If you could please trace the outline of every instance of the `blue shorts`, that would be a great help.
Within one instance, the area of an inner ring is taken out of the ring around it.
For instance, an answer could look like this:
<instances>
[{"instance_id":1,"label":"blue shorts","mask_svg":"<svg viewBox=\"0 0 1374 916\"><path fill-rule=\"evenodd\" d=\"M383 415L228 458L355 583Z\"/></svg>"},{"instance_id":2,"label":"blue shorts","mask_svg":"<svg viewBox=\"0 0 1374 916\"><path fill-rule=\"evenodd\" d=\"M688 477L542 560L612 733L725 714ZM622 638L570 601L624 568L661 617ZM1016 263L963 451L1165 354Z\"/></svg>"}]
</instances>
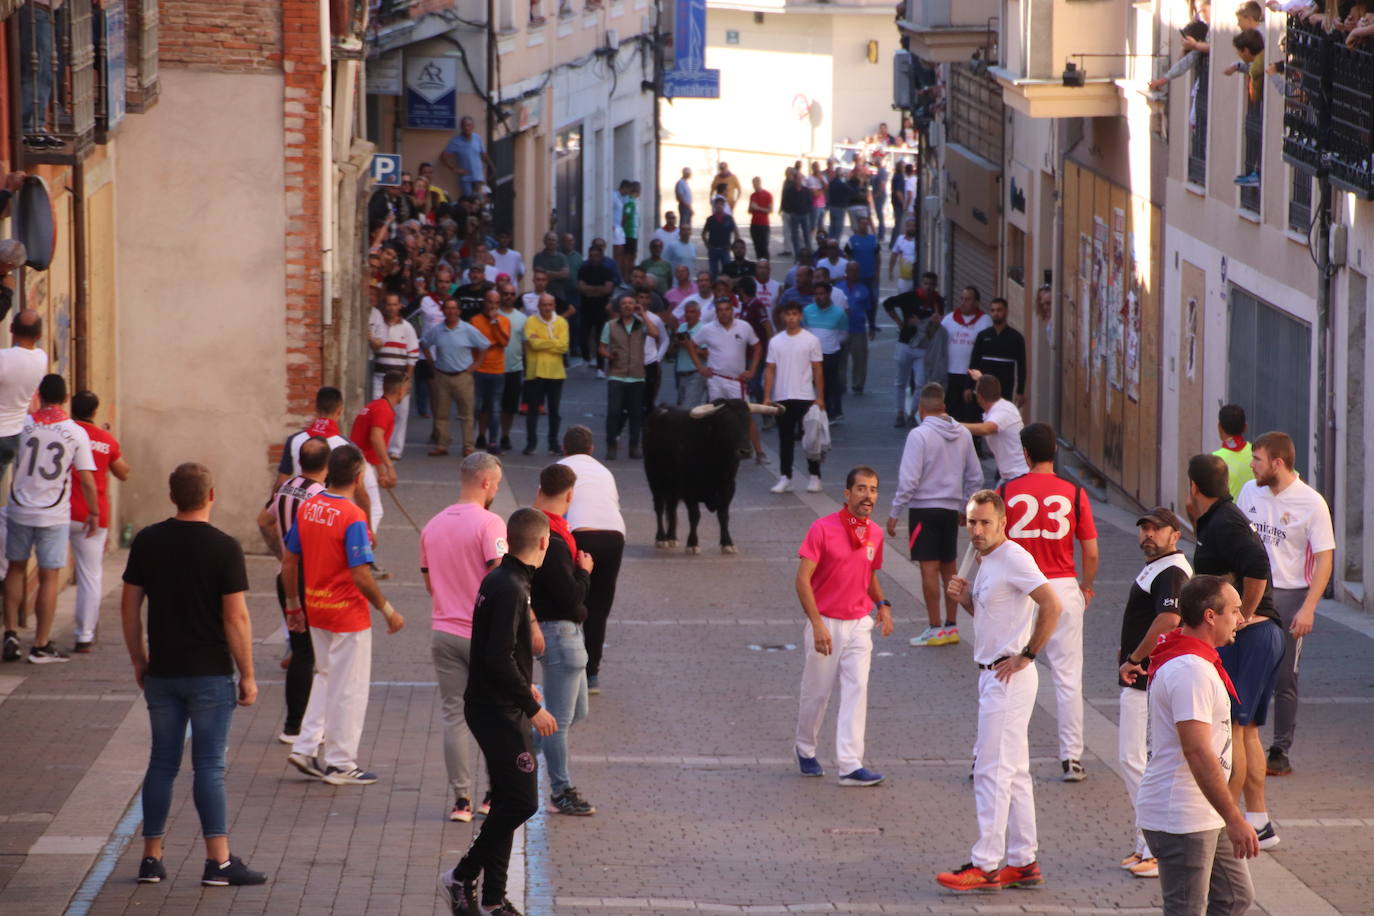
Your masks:
<instances>
[{"instance_id":1,"label":"blue shorts","mask_svg":"<svg viewBox=\"0 0 1374 916\"><path fill-rule=\"evenodd\" d=\"M1232 719L1235 724L1262 726L1266 724L1269 705L1274 694L1284 647L1284 635L1280 625L1269 620L1249 625L1238 632L1235 644L1217 649L1222 662L1233 683L1240 701L1232 699Z\"/></svg>"},{"instance_id":2,"label":"blue shorts","mask_svg":"<svg viewBox=\"0 0 1374 916\"><path fill-rule=\"evenodd\" d=\"M31 554L36 551L38 566L43 569L62 569L67 565L70 523L48 526L31 526L16 521L11 517L7 517L6 559L13 563L27 562Z\"/></svg>"}]
</instances>

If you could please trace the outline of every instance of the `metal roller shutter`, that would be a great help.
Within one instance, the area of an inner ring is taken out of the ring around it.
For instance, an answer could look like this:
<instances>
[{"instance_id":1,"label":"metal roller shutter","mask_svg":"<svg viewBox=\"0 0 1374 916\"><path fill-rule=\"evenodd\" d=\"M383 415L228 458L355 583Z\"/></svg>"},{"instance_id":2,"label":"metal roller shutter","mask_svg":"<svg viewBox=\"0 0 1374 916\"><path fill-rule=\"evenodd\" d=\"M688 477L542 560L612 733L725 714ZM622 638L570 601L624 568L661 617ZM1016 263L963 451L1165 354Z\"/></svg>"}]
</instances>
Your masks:
<instances>
[{"instance_id":1,"label":"metal roller shutter","mask_svg":"<svg viewBox=\"0 0 1374 916\"><path fill-rule=\"evenodd\" d=\"M953 255L953 275L950 289L952 301L957 303L960 291L970 285L978 289L983 303L1000 294L1000 285L997 281L997 254L995 248L982 244L970 233L955 223L951 223L951 244Z\"/></svg>"}]
</instances>

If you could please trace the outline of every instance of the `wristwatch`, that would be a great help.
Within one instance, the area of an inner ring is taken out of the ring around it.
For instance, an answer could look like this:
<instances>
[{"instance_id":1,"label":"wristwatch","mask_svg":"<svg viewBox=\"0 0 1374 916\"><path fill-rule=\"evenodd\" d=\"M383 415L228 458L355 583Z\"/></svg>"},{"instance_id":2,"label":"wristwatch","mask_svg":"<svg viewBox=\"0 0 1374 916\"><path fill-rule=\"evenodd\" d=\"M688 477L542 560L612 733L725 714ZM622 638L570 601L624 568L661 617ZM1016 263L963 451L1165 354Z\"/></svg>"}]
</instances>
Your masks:
<instances>
[{"instance_id":1,"label":"wristwatch","mask_svg":"<svg viewBox=\"0 0 1374 916\"><path fill-rule=\"evenodd\" d=\"M883 599L877 603L877 607L886 607L891 608L892 606L891 602L887 599Z\"/></svg>"},{"instance_id":2,"label":"wristwatch","mask_svg":"<svg viewBox=\"0 0 1374 916\"><path fill-rule=\"evenodd\" d=\"M1038 654L1030 650L1029 646L1026 646L1020 653L1021 656L1031 661L1034 661Z\"/></svg>"}]
</instances>

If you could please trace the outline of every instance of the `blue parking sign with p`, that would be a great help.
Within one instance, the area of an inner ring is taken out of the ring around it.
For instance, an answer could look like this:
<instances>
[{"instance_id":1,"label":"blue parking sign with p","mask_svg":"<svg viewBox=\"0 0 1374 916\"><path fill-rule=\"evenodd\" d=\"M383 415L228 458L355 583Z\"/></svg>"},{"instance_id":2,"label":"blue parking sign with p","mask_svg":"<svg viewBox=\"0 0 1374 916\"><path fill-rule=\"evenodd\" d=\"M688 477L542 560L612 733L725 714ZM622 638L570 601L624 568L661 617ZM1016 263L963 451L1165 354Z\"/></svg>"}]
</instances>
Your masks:
<instances>
[{"instance_id":1,"label":"blue parking sign with p","mask_svg":"<svg viewBox=\"0 0 1374 916\"><path fill-rule=\"evenodd\" d=\"M371 168L371 176L374 186L385 187L394 187L400 185L401 166L401 156L396 154L387 154L377 153L372 155Z\"/></svg>"}]
</instances>

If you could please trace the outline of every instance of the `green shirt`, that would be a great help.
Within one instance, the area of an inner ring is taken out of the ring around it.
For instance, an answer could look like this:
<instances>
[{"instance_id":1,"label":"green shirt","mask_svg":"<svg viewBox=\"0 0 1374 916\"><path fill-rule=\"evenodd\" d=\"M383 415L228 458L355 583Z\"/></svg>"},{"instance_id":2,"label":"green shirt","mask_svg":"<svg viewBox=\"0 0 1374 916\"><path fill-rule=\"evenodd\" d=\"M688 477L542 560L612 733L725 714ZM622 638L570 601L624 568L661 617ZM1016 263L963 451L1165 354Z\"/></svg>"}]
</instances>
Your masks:
<instances>
[{"instance_id":1,"label":"green shirt","mask_svg":"<svg viewBox=\"0 0 1374 916\"><path fill-rule=\"evenodd\" d=\"M1238 449L1234 449L1224 446L1212 453L1221 458L1227 464L1229 489L1233 499L1238 498L1241 489L1246 482L1253 479L1253 473L1250 464L1252 453L1251 444L1247 441Z\"/></svg>"}]
</instances>

